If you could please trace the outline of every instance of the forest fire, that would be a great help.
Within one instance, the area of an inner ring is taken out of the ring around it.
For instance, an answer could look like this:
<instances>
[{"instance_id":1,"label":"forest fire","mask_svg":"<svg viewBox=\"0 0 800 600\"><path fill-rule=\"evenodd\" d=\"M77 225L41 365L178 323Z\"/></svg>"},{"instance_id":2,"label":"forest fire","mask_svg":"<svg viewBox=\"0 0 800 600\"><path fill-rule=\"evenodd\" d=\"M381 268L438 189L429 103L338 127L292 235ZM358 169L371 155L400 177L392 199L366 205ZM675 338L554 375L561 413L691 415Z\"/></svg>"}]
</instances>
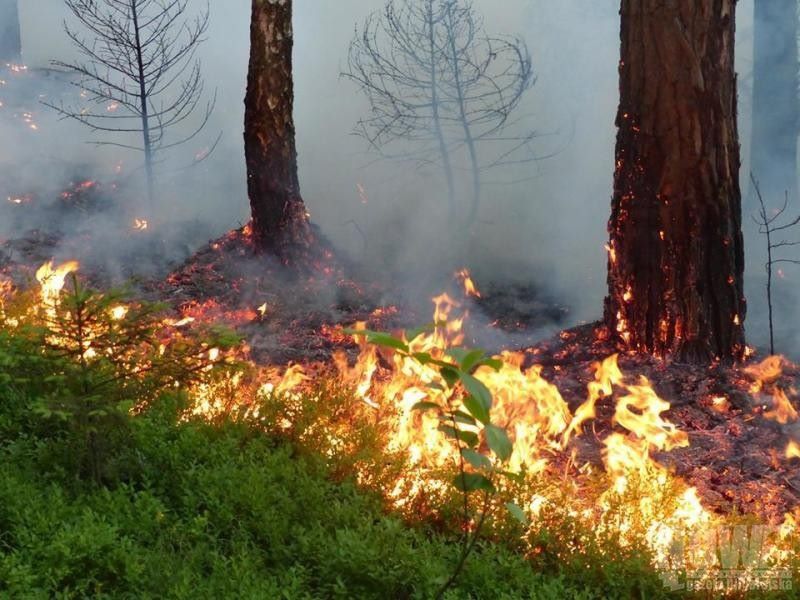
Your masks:
<instances>
[{"instance_id":1,"label":"forest fire","mask_svg":"<svg viewBox=\"0 0 800 600\"><path fill-rule=\"evenodd\" d=\"M582 401L576 404L572 385L568 399L545 376L538 349L503 352L497 357L503 362L497 371L483 366L474 374L491 391L494 415L506 426L515 445L505 468L524 474L524 485L509 486L500 492L523 507L531 519L529 533L536 530L537 519L571 519L612 536L623 546L645 543L659 567L677 559L676 543L697 569L714 567L716 541L707 537L693 537L688 545L682 546L688 531L726 531L731 524L723 514L706 507L697 488L685 482L660 460L676 449L690 449L690 436L664 416L671 408L646 376L631 376L621 370L617 353L591 363ZM443 477L458 459L456 447L442 433L440 419L434 414L413 409L421 402L463 402L464 396L448 399L434 368L367 343L365 337L357 334L358 354L353 360L342 347L328 361L291 365L287 368L251 364L257 373L246 376L242 371L194 387L191 414L213 420L236 413L256 422L264 418L258 399L279 398L286 412L278 421L279 430L293 431L305 397L316 397L319 380L334 379L353 393L348 420L313 436L324 435L332 456L348 447L351 428L362 418L377 424L384 437L381 443L387 456L402 456L405 466L384 490L387 502L410 518L419 518L419 508L448 493ZM434 298L433 326L404 338L412 353L447 362L466 339L464 328L469 318L465 305L473 296L474 287L465 286L463 302L445 294ZM739 391L762 397L763 417L783 425L797 420L797 412L787 394L777 385L789 363L781 357L770 357L744 370ZM78 267L72 262L59 266L43 265L37 276L41 284L41 303L46 310L54 310L65 277ZM775 525L777 534L764 541L767 555L779 565L788 557L787 542L796 534L796 515L788 513ZM164 322L174 328L192 326L195 320L212 322L226 312L212 302L184 308L183 318ZM363 485L373 485L377 474L369 465L356 463L356 474ZM708 398L714 411L732 411L727 395ZM242 321L269 318L268 303L242 316ZM587 444L599 446L598 460L580 459ZM787 460L800 456L796 440L791 440L783 453ZM224 357L217 347L207 350L209 365ZM250 361L246 345L227 357ZM124 318L128 309L121 305L112 308L112 318ZM559 338L566 343L580 343L572 333L566 332ZM481 426L466 429L482 437ZM563 505L562 493L569 495L569 505ZM463 284L463 272L455 277Z\"/></svg>"},{"instance_id":2,"label":"forest fire","mask_svg":"<svg viewBox=\"0 0 800 600\"><path fill-rule=\"evenodd\" d=\"M252 2L243 114L229 104L237 68L206 81L200 47L213 36L211 4L132 2L67 0L66 40L75 47L60 60L23 65L17 0L0 1L0 103L4 144L0 200L0 454L0 591L129 595L125 585L152 576L167 596L199 578L187 569L203 566L221 598L290 596L307 597L526 597L525 590L555 597L652 597L699 589L714 597L754 590L787 591L800 576L800 370L789 342L797 330L774 328L773 311L789 311L771 288L793 284L778 264L800 264L788 251L799 243L778 234L800 223L778 221L797 188L788 190L783 210L759 201L765 238L769 349L757 300L744 297L745 271L746 203L739 175L742 155L758 164L756 147L740 152L735 63L736 0L666 3L623 0L611 17L620 53L616 129L606 114L606 165L614 164L610 215L597 215L579 201L605 191L580 153L596 147L577 136L603 133L587 106L562 151L532 126L541 113L558 120L566 108L527 98L540 72L545 85L575 53L541 52L553 35L537 36L533 53L521 33L484 31L484 23L512 24L518 9L497 3L485 21L478 2L389 0L355 27L339 77L363 95L353 133L377 159L358 168L338 162L359 155L335 137L340 119L333 111L298 127L294 80L298 57L320 57L314 85L325 85L320 53L294 44L295 23L291 2ZM531 202L533 188L571 218L541 219ZM98 153L73 154L73 131L87 129ZM571 161L538 177L529 166L541 157ZM319 152L297 147L298 130L320 144ZM221 128L214 142L199 141L207 126ZM560 3L542 4L541 15L561 14ZM165 567L168 552L188 570ZM244 140L229 135L231 114ZM252 557L280 547L269 562ZM62 553L42 552L40 537Z\"/></svg>"}]
</instances>

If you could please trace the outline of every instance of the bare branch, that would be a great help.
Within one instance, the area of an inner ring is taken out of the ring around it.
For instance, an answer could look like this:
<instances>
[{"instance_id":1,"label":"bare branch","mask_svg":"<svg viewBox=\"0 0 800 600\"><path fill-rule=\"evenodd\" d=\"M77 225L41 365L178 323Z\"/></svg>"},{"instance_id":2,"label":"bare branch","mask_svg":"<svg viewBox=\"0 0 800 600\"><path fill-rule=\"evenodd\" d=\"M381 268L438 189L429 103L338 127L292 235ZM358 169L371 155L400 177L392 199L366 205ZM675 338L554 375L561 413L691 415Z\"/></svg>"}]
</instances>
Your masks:
<instances>
[{"instance_id":1,"label":"bare branch","mask_svg":"<svg viewBox=\"0 0 800 600\"><path fill-rule=\"evenodd\" d=\"M766 291L767 300L770 343L770 353L775 354L774 341L773 308L772 297L772 277L774 264L795 264L800 265L800 260L783 257L775 257L775 251L780 248L799 246L800 242L783 240L779 242L773 242L773 235L777 232L795 228L800 222L800 215L782 224L774 225L786 212L789 202L788 192L785 193L784 201L782 207L774 211L770 217L757 179L751 172L750 178L759 203L759 210L757 216L752 216L753 220L759 227L759 233L765 236L766 241L767 257L765 268L767 274Z\"/></svg>"},{"instance_id":2,"label":"bare branch","mask_svg":"<svg viewBox=\"0 0 800 600\"><path fill-rule=\"evenodd\" d=\"M360 29L356 29L349 53L348 68L342 75L356 84L369 102L370 115L358 122L354 132L383 157L413 160L419 164L439 163L444 172L452 200L453 170L458 168L450 154L456 152L465 154L472 174L473 197L466 219L468 225L475 222L481 187L481 173L485 170L526 163L536 159L529 145L535 134L527 132L520 136L507 132L525 95L535 82L530 54L524 41L519 38L486 35L481 17L469 0L387 0L383 9L368 16ZM481 160L481 153L491 154L493 158Z\"/></svg>"},{"instance_id":3,"label":"bare branch","mask_svg":"<svg viewBox=\"0 0 800 600\"><path fill-rule=\"evenodd\" d=\"M196 137L208 122L216 102L216 92L200 113L197 123L190 131L169 136L170 131L196 115L204 96L201 64L195 57L198 46L205 41L210 15L208 0L195 16L189 17L189 0L64 0L79 28L64 22L65 32L83 59L73 62L52 61L54 65L79 77L73 84L81 89L82 105L74 106L44 102L64 118L72 119L86 126L94 133L130 135L139 134L143 140L141 146L125 141L97 140L96 144L144 152L149 192L153 200L153 170L158 153L184 144Z\"/></svg>"}]
</instances>

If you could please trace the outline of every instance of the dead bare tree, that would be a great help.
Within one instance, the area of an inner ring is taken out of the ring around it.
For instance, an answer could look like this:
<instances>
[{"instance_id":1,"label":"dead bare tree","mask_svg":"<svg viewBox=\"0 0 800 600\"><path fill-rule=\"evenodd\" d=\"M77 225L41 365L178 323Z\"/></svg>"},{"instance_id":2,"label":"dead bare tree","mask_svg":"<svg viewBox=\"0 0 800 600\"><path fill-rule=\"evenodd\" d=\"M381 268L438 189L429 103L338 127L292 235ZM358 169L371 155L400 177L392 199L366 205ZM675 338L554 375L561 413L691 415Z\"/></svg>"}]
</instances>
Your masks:
<instances>
[{"instance_id":1,"label":"dead bare tree","mask_svg":"<svg viewBox=\"0 0 800 600\"><path fill-rule=\"evenodd\" d=\"M0 0L0 63L18 63L21 58L21 45L20 26L17 0Z\"/></svg>"},{"instance_id":2,"label":"dead bare tree","mask_svg":"<svg viewBox=\"0 0 800 600\"><path fill-rule=\"evenodd\" d=\"M524 96L534 83L531 58L524 40L511 36L490 36L485 31L482 20L470 0L388 0L383 10L370 15L351 43L347 71L342 75L356 83L369 100L371 115L358 122L356 133L384 157L414 161L419 165L436 165L442 168L448 191L448 211L454 221L458 212L455 187L459 153L463 153L471 178L472 196L463 224L468 227L475 223L480 203L483 172L487 170L534 160L530 145L534 132L519 135L509 133L518 122L517 111ZM480 148L490 145L489 158L485 159Z\"/></svg>"},{"instance_id":3,"label":"dead bare tree","mask_svg":"<svg viewBox=\"0 0 800 600\"><path fill-rule=\"evenodd\" d=\"M800 215L782 223L780 221L786 212L789 202L789 192L785 192L785 198L782 207L769 214L757 179L751 174L751 180L755 194L759 203L759 212L753 219L759 227L759 233L765 236L766 241L767 259L765 266L767 276L766 289L770 345L770 354L775 354L772 291L773 267L777 264L786 263L800 265L800 261L775 254L781 248L800 246L800 241L790 241L783 239L779 241L774 241L775 234L792 229L800 225Z\"/></svg>"},{"instance_id":4,"label":"dead bare tree","mask_svg":"<svg viewBox=\"0 0 800 600\"><path fill-rule=\"evenodd\" d=\"M102 135L141 136L141 142L97 140L95 144L130 149L143 152L148 196L151 208L155 205L155 168L157 155L192 140L204 129L214 108L216 94L203 105L204 87L200 62L196 57L197 48L203 43L209 22L209 3L193 17L188 17L190 0L64 0L83 32L64 22L65 32L84 59L76 62L53 61L54 65L77 75L80 79L73 84L80 88L85 105L76 107L48 104L66 118L75 120ZM167 134L180 126L185 127L172 137ZM196 122L189 121L200 113Z\"/></svg>"}]
</instances>

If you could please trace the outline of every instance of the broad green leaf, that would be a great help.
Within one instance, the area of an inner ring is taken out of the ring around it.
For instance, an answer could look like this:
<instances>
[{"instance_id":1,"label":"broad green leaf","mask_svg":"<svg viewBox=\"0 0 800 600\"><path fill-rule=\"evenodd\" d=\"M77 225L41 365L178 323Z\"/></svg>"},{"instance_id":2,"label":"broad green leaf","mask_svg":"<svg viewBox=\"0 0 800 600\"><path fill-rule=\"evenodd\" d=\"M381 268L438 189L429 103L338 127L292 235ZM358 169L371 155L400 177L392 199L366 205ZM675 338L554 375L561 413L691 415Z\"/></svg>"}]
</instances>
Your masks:
<instances>
[{"instance_id":1,"label":"broad green leaf","mask_svg":"<svg viewBox=\"0 0 800 600\"><path fill-rule=\"evenodd\" d=\"M517 483L522 484L525 482L525 477L524 473L520 472L516 472L501 470L496 470L496 472Z\"/></svg>"},{"instance_id":2,"label":"broad green leaf","mask_svg":"<svg viewBox=\"0 0 800 600\"><path fill-rule=\"evenodd\" d=\"M440 367L440 374L450 388L456 384L460 377L459 371L452 366Z\"/></svg>"},{"instance_id":3,"label":"broad green leaf","mask_svg":"<svg viewBox=\"0 0 800 600\"><path fill-rule=\"evenodd\" d=\"M491 469L492 465L491 460L486 456L472 449L461 449L461 453L464 458L468 462L474 467L478 469Z\"/></svg>"},{"instance_id":4,"label":"broad green leaf","mask_svg":"<svg viewBox=\"0 0 800 600\"><path fill-rule=\"evenodd\" d=\"M373 344L398 350L405 352L409 350L407 344L400 339L389 334L377 332L374 332L367 336L368 341Z\"/></svg>"},{"instance_id":5,"label":"broad green leaf","mask_svg":"<svg viewBox=\"0 0 800 600\"><path fill-rule=\"evenodd\" d=\"M402 351L407 353L409 350L407 344L400 339L393 336L387 333L368 330L346 329L343 331L349 335L357 335L364 336L369 343L380 346L387 347Z\"/></svg>"},{"instance_id":6,"label":"broad green leaf","mask_svg":"<svg viewBox=\"0 0 800 600\"><path fill-rule=\"evenodd\" d=\"M459 410L454 412L452 416L457 422L468 425L473 426L477 425L477 421L471 415Z\"/></svg>"},{"instance_id":7,"label":"broad green leaf","mask_svg":"<svg viewBox=\"0 0 800 600\"><path fill-rule=\"evenodd\" d=\"M478 435L470 431L464 431L443 423L438 426L438 429L448 437L466 444L470 447L476 447L479 441Z\"/></svg>"},{"instance_id":8,"label":"broad green leaf","mask_svg":"<svg viewBox=\"0 0 800 600\"><path fill-rule=\"evenodd\" d=\"M453 479L453 484L458 490L466 493L481 490L492 492L496 491L493 485L485 476L475 473L461 473Z\"/></svg>"},{"instance_id":9,"label":"broad green leaf","mask_svg":"<svg viewBox=\"0 0 800 600\"><path fill-rule=\"evenodd\" d=\"M485 425L490 423L490 418L489 412L482 402L470 394L463 399L463 403L465 407L473 417Z\"/></svg>"},{"instance_id":10,"label":"broad green leaf","mask_svg":"<svg viewBox=\"0 0 800 600\"><path fill-rule=\"evenodd\" d=\"M503 366L503 361L499 359L493 358L487 358L481 361L481 365L486 366L498 372Z\"/></svg>"},{"instance_id":11,"label":"broad green leaf","mask_svg":"<svg viewBox=\"0 0 800 600\"><path fill-rule=\"evenodd\" d=\"M523 525L529 525L529 520L526 514L523 509L516 504L512 502L507 502L505 506L513 518L514 518Z\"/></svg>"},{"instance_id":12,"label":"broad green leaf","mask_svg":"<svg viewBox=\"0 0 800 600\"><path fill-rule=\"evenodd\" d=\"M513 446L505 430L493 424L488 424L484 429L488 446L501 461L506 461L510 458L513 451Z\"/></svg>"},{"instance_id":13,"label":"broad green leaf","mask_svg":"<svg viewBox=\"0 0 800 600\"><path fill-rule=\"evenodd\" d=\"M460 366L465 357L471 352L467 349L459 347L453 347L446 350L446 355L447 355L455 359Z\"/></svg>"},{"instance_id":14,"label":"broad green leaf","mask_svg":"<svg viewBox=\"0 0 800 600\"><path fill-rule=\"evenodd\" d=\"M429 353L425 352L419 352L411 354L413 358L418 362L423 365L427 365L433 361L433 357Z\"/></svg>"},{"instance_id":15,"label":"broad green leaf","mask_svg":"<svg viewBox=\"0 0 800 600\"><path fill-rule=\"evenodd\" d=\"M460 361L461 369L468 373L472 373L474 369L484 363L487 358L485 352L479 349L475 349L470 352Z\"/></svg>"},{"instance_id":16,"label":"broad green leaf","mask_svg":"<svg viewBox=\"0 0 800 600\"><path fill-rule=\"evenodd\" d=\"M419 401L410 408L414 411L441 410L441 407L437 404L433 402L427 401Z\"/></svg>"},{"instance_id":17,"label":"broad green leaf","mask_svg":"<svg viewBox=\"0 0 800 600\"><path fill-rule=\"evenodd\" d=\"M461 372L459 376L468 393L478 401L485 411L488 414L492 406L492 399L490 390L482 382L472 375L467 373ZM475 415L477 419L479 417Z\"/></svg>"}]
</instances>

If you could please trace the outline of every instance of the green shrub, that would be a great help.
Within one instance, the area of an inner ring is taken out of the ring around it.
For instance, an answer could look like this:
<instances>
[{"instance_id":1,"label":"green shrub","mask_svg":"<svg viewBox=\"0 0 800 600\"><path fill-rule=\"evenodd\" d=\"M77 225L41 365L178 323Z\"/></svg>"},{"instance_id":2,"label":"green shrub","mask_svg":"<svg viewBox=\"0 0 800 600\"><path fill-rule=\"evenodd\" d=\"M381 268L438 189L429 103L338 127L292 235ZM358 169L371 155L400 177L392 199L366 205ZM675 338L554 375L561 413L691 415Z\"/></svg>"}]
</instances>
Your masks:
<instances>
[{"instance_id":1,"label":"green shrub","mask_svg":"<svg viewBox=\"0 0 800 600\"><path fill-rule=\"evenodd\" d=\"M74 274L61 294L41 301L35 294L22 294L0 316L0 440L28 435L66 439L70 444L63 466L98 483L112 479L109 467L114 458L130 441L131 412L147 405L166 390L185 387L203 378L211 377L215 367L235 368L221 359L209 358L210 348L227 348L239 341L227 332L216 330L182 333L164 323L164 306L143 302L133 302L122 292L101 293L84 288Z\"/></svg>"},{"instance_id":2,"label":"green shrub","mask_svg":"<svg viewBox=\"0 0 800 600\"><path fill-rule=\"evenodd\" d=\"M458 544L423 529L409 528L396 518L384 514L379 497L359 493L351 483L332 483L322 462L311 457L298 458L288 445L275 446L270 439L239 423L215 427L196 422L179 424L148 415L140 417L131 437L143 467L141 479L110 489L88 486L82 489L66 488L38 472L21 442L4 447L0 476L0 596L27 597L311 598L428 598L442 585L460 551ZM591 596L557 578L537 576L521 556L488 543L476 550L481 559L469 562L460 580L447 598L587 598Z\"/></svg>"}]
</instances>

